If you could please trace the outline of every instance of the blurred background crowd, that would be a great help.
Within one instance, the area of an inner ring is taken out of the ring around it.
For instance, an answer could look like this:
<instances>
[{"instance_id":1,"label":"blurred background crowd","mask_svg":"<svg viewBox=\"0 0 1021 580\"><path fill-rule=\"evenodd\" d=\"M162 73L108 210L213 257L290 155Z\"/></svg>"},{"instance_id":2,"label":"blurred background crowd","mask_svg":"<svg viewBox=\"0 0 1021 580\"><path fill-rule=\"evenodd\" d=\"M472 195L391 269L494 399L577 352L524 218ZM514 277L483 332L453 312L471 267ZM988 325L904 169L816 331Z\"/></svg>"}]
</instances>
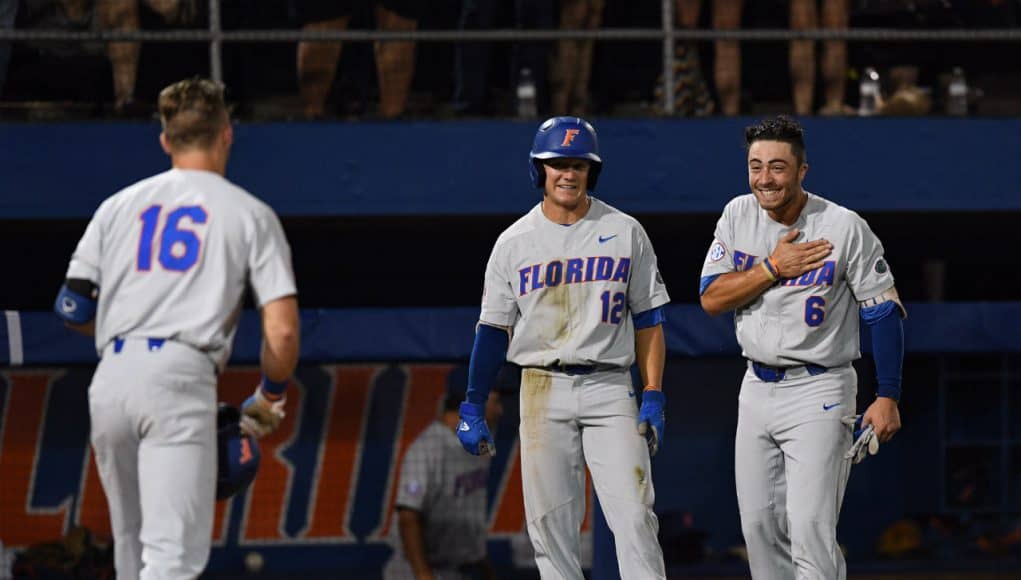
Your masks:
<instances>
[{"instance_id":1,"label":"blurred background crowd","mask_svg":"<svg viewBox=\"0 0 1021 580\"><path fill-rule=\"evenodd\" d=\"M1021 18L1021 1L1012 0L673 0L674 30L878 29L877 38L866 40L677 40L673 57L673 116L693 117L789 112L801 115L1015 115L1021 113L1021 79L1013 71L1021 55L1021 44L1015 38L908 41L881 34L885 30L1017 30ZM560 114L637 117L664 113L664 52L662 40L576 39L550 40L453 41L393 40L224 42L222 54L223 77L239 118L252 120L537 117ZM170 81L211 68L207 42L113 42L22 38L0 45L0 115L7 119L151 117L157 90ZM224 31L371 31L599 30L662 29L664 6L660 0L341 0L221 0L220 25ZM79 32L209 30L210 0L0 0L0 29Z\"/></svg>"}]
</instances>

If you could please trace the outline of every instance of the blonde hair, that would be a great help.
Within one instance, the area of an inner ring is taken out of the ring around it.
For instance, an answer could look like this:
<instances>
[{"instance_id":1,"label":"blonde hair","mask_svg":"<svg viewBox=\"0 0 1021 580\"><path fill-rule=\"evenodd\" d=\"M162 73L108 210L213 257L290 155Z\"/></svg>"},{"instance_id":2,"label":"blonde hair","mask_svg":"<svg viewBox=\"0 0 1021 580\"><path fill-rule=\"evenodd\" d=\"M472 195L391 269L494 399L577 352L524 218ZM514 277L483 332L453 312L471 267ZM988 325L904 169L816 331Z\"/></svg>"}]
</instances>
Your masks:
<instances>
[{"instance_id":1,"label":"blonde hair","mask_svg":"<svg viewBox=\"0 0 1021 580\"><path fill-rule=\"evenodd\" d=\"M229 120L229 111L224 100L224 85L207 79L196 77L171 84L159 92L158 107L163 131L171 147L177 149L196 147L205 148L211 145Z\"/></svg>"}]
</instances>

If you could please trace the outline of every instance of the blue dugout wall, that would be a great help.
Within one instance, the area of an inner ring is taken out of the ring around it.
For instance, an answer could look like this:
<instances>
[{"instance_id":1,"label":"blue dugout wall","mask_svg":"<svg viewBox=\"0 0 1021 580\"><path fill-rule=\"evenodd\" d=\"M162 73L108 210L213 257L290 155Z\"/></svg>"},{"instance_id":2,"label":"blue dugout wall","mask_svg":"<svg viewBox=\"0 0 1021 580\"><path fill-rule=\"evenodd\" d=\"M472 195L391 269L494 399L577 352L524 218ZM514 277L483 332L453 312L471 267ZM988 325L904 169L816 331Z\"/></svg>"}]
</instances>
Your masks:
<instances>
[{"instance_id":1,"label":"blue dugout wall","mask_svg":"<svg viewBox=\"0 0 1021 580\"><path fill-rule=\"evenodd\" d=\"M534 201L527 184L527 156L536 122L479 122L245 124L236 127L229 177L271 204L282 216L436 215L523 214ZM1021 210L1015 175L1017 151L1021 151L1021 119L805 119L810 168L805 187L858 211ZM102 199L126 185L169 166L158 144L159 124L82 124L0 125L0 219L84 218L90 216ZM747 190L742 129L754 119L682 120L596 120L605 165L598 194L630 213L719 212L728 199Z\"/></svg>"}]
</instances>

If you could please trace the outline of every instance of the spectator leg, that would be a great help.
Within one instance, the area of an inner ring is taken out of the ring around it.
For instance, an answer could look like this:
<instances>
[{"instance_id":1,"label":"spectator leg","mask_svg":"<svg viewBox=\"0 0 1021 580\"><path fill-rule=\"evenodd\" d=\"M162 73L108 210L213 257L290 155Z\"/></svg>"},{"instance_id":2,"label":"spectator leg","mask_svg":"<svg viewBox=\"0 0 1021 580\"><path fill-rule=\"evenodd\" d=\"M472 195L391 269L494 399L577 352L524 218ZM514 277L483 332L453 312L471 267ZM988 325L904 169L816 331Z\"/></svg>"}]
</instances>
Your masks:
<instances>
[{"instance_id":1,"label":"spectator leg","mask_svg":"<svg viewBox=\"0 0 1021 580\"><path fill-rule=\"evenodd\" d=\"M326 101L336 73L342 50L342 42L325 42L306 41L298 43L297 56L297 69L299 89L305 117L311 119L324 117ZM350 17L308 23L302 28L306 30L342 30L347 29Z\"/></svg>"},{"instance_id":2,"label":"spectator leg","mask_svg":"<svg viewBox=\"0 0 1021 580\"><path fill-rule=\"evenodd\" d=\"M821 71L823 79L825 100L823 108L820 113L833 115L846 114L852 112L844 103L846 89L847 67L847 52L846 41L834 41L823 42L823 54L821 64ZM831 29L847 29L849 20L849 0L828 0L822 3L822 26Z\"/></svg>"},{"instance_id":3,"label":"spectator leg","mask_svg":"<svg viewBox=\"0 0 1021 580\"><path fill-rule=\"evenodd\" d=\"M714 78L722 112L724 115L733 116L740 113L741 69L741 55L739 42L730 40L717 40L715 44L715 63ZM741 22L742 8L741 0L713 0L713 25L716 30L731 30L739 28Z\"/></svg>"},{"instance_id":4,"label":"spectator leg","mask_svg":"<svg viewBox=\"0 0 1021 580\"><path fill-rule=\"evenodd\" d=\"M487 84L491 50L490 42L466 42L457 44L455 51L455 77L454 104L456 108L470 114L480 114L484 112L487 94ZM494 28L497 0L462 0L459 30L486 30Z\"/></svg>"},{"instance_id":5,"label":"spectator leg","mask_svg":"<svg viewBox=\"0 0 1021 580\"><path fill-rule=\"evenodd\" d=\"M789 53L794 107L797 115L812 115L812 109L815 77L815 59L814 40L791 40ZM818 17L816 0L790 0L790 27L794 30L801 30L814 28L818 26Z\"/></svg>"},{"instance_id":6,"label":"spectator leg","mask_svg":"<svg viewBox=\"0 0 1021 580\"><path fill-rule=\"evenodd\" d=\"M585 116L589 111L589 88L595 42L594 39L579 41L577 71L574 84L571 91L570 106L570 113L575 116ZM586 30L596 30L601 26L602 16L605 4L605 0L587 0L586 16L583 25Z\"/></svg>"},{"instance_id":7,"label":"spectator leg","mask_svg":"<svg viewBox=\"0 0 1021 580\"><path fill-rule=\"evenodd\" d=\"M554 115L569 115L572 105L571 99L573 90L579 76L582 42L570 39L558 40L556 61L554 66L553 79L552 111ZM586 0L564 0L561 5L560 29L581 29L585 25L587 4Z\"/></svg>"},{"instance_id":8,"label":"spectator leg","mask_svg":"<svg viewBox=\"0 0 1021 580\"><path fill-rule=\"evenodd\" d=\"M375 46L375 56L380 89L380 113L383 118L390 119L396 118L404 113L414 73L415 44L411 41L392 41L382 42L376 41ZM376 10L378 27L384 30L409 31L417 29L417 21L400 15L378 4Z\"/></svg>"},{"instance_id":9,"label":"spectator leg","mask_svg":"<svg viewBox=\"0 0 1021 580\"><path fill-rule=\"evenodd\" d=\"M676 0L675 5L678 21L681 27L687 29L692 29L697 28L700 16L702 0Z\"/></svg>"},{"instance_id":10,"label":"spectator leg","mask_svg":"<svg viewBox=\"0 0 1021 580\"><path fill-rule=\"evenodd\" d=\"M116 109L120 110L133 101L140 55L140 42L109 42L107 46L107 52L112 67L113 85ZM126 31L136 31L140 29L138 0L106 0L97 3L96 7L101 28L105 30Z\"/></svg>"}]
</instances>

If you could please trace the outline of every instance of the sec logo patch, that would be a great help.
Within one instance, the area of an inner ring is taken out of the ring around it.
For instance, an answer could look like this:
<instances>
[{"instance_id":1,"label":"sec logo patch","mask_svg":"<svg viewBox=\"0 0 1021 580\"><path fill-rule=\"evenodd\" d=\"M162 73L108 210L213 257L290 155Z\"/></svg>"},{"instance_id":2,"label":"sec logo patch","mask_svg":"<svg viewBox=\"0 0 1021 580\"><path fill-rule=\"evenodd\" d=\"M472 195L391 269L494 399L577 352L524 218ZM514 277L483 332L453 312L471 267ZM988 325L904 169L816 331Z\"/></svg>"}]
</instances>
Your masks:
<instances>
[{"instance_id":1,"label":"sec logo patch","mask_svg":"<svg viewBox=\"0 0 1021 580\"><path fill-rule=\"evenodd\" d=\"M717 240L710 249L709 253L709 257L710 261L715 262L721 260L726 254L726 250L722 243Z\"/></svg>"}]
</instances>

